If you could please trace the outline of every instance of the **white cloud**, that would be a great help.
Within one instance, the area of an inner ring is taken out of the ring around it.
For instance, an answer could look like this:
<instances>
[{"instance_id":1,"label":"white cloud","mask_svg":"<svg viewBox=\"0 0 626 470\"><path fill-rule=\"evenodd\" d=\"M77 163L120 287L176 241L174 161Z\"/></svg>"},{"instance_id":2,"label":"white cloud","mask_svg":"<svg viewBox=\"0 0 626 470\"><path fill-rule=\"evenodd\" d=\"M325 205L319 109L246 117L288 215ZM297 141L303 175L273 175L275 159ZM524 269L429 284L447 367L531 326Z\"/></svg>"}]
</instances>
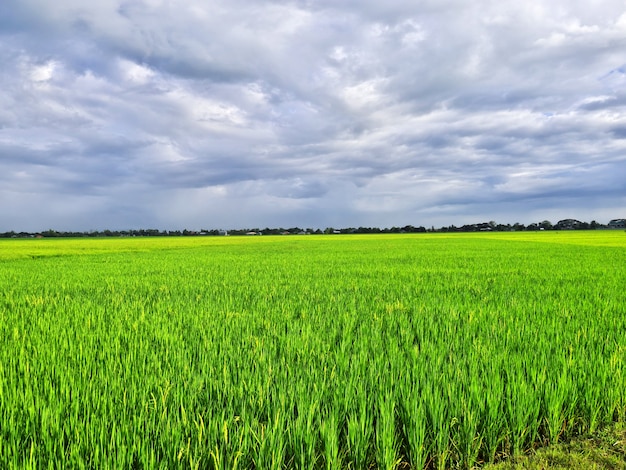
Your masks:
<instances>
[{"instance_id":1,"label":"white cloud","mask_svg":"<svg viewBox=\"0 0 626 470\"><path fill-rule=\"evenodd\" d=\"M138 85L147 85L155 75L155 72L150 68L144 65L140 64L124 59L119 59L119 66L124 77L130 83Z\"/></svg>"},{"instance_id":2,"label":"white cloud","mask_svg":"<svg viewBox=\"0 0 626 470\"><path fill-rule=\"evenodd\" d=\"M221 227L261 225L387 225L453 223L466 218L490 219L515 212L517 220L578 206L585 215L585 194L599 214L606 214L626 188L617 175L626 161L626 77L623 51L626 46L626 8L620 1L600 0L592 10L585 3L560 0L552 3L431 1L268 1L103 1L89 4L79 1L7 0L10 18L0 21L0 177L4 197L30 214L29 230L54 225L54 216L78 229L156 225L197 227L205 220ZM26 227L17 210L0 209L0 231Z\"/></svg>"},{"instance_id":3,"label":"white cloud","mask_svg":"<svg viewBox=\"0 0 626 470\"><path fill-rule=\"evenodd\" d=\"M49 81L53 76L57 64L53 61L49 61L44 64L32 66L29 74L32 81L37 82L42 82Z\"/></svg>"}]
</instances>

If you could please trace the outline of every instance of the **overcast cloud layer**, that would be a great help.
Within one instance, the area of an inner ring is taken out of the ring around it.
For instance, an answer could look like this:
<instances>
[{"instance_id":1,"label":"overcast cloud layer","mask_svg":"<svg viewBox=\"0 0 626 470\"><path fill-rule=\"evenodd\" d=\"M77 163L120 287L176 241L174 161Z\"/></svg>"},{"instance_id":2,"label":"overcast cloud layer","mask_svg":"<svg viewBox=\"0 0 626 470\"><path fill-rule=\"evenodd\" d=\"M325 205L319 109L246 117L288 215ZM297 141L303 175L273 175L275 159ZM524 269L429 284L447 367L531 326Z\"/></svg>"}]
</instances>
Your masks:
<instances>
[{"instance_id":1,"label":"overcast cloud layer","mask_svg":"<svg viewBox=\"0 0 626 470\"><path fill-rule=\"evenodd\" d=\"M203 228L447 225L487 221L528 223L569 217L604 223L626 216L626 9L623 0L486 1L444 0L291 0L97 0L2 0L0 18L0 231Z\"/></svg>"}]
</instances>

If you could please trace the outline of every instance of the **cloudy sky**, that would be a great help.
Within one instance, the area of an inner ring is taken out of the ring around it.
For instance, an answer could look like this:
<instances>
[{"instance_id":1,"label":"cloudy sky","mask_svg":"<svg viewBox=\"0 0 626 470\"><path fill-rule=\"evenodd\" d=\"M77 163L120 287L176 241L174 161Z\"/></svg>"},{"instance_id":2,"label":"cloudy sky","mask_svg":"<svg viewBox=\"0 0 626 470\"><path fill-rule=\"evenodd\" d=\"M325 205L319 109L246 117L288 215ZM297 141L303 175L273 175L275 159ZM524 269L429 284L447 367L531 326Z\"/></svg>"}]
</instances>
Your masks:
<instances>
[{"instance_id":1,"label":"cloudy sky","mask_svg":"<svg viewBox=\"0 0 626 470\"><path fill-rule=\"evenodd\" d=\"M1 0L0 23L0 231L85 230L147 228L168 229L361 226L444 225L480 222L522 223L569 218L606 223L611 218L626 217L626 7L623 0L383 0L54 0Z\"/></svg>"}]
</instances>

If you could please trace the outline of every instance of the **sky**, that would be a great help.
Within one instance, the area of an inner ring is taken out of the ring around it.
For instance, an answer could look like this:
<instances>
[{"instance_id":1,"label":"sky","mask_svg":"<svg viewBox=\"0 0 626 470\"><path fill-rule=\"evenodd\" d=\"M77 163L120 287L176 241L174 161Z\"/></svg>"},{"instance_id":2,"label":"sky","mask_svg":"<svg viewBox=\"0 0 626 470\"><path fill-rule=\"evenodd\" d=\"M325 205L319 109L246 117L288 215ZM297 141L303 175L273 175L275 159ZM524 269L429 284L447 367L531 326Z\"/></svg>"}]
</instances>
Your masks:
<instances>
[{"instance_id":1,"label":"sky","mask_svg":"<svg viewBox=\"0 0 626 470\"><path fill-rule=\"evenodd\" d=\"M528 223L569 218L603 223L626 216L626 6L622 0L411 0L97 0L1 0L0 23L0 231L75 231L153 228L163 230L286 227L318 228L337 227L447 226L490 221Z\"/></svg>"}]
</instances>

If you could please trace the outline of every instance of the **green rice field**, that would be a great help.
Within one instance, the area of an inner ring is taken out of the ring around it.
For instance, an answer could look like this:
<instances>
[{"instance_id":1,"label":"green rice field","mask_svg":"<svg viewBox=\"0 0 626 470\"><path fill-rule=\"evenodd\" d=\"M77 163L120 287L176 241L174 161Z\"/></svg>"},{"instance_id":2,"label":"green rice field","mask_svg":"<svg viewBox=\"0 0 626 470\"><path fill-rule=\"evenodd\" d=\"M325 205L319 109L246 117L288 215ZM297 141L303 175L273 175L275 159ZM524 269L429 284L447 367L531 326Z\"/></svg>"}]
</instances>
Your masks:
<instances>
[{"instance_id":1,"label":"green rice field","mask_svg":"<svg viewBox=\"0 0 626 470\"><path fill-rule=\"evenodd\" d=\"M0 469L154 469L372 469L470 468L498 461L626 420L626 233L622 231L510 233L6 240L0 241Z\"/></svg>"}]
</instances>

